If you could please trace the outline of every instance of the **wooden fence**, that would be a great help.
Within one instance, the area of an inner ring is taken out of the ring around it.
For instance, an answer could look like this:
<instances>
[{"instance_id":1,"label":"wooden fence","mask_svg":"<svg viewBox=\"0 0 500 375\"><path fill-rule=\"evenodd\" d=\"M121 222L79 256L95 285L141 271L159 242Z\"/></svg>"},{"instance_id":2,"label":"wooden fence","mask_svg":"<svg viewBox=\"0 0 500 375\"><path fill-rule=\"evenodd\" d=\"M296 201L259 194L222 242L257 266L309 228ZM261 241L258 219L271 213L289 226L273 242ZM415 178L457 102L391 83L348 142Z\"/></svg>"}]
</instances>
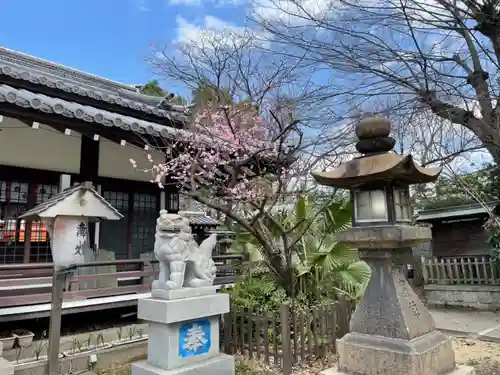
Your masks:
<instances>
[{"instance_id":1,"label":"wooden fence","mask_svg":"<svg viewBox=\"0 0 500 375\"><path fill-rule=\"evenodd\" d=\"M492 259L486 256L481 257L475 257L433 258L422 258L422 264L424 280L425 284L447 284L445 285L462 284L491 285L500 285L500 276L498 264Z\"/></svg>"},{"instance_id":2,"label":"wooden fence","mask_svg":"<svg viewBox=\"0 0 500 375\"><path fill-rule=\"evenodd\" d=\"M324 356L327 352L335 350L336 339L341 337L349 331L349 323L352 311L352 304L342 300L337 303L305 311L293 311L289 305L282 305L279 312L256 311L251 309L239 310L233 306L230 313L224 315L221 327L221 338L222 350L228 354L240 353L252 359L261 360L268 364L272 363L282 368L284 375L291 374L293 365L304 361L311 356Z\"/></svg>"}]
</instances>

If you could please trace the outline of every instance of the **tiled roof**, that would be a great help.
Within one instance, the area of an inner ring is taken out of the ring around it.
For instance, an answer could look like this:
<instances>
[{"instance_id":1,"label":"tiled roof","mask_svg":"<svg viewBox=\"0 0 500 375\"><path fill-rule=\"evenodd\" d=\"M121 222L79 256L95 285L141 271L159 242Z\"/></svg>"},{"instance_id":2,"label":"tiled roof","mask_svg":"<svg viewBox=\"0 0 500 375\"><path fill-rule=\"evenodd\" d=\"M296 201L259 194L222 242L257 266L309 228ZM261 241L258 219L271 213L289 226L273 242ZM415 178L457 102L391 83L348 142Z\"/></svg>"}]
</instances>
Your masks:
<instances>
[{"instance_id":1,"label":"tiled roof","mask_svg":"<svg viewBox=\"0 0 500 375\"><path fill-rule=\"evenodd\" d=\"M0 47L0 75L6 75L16 79L23 80L79 95L141 111L161 117L179 120L185 120L190 111L186 107L167 103L168 109L164 108L164 98L145 95L138 93L137 88L83 72L61 65L50 62L25 54Z\"/></svg>"},{"instance_id":2,"label":"tiled roof","mask_svg":"<svg viewBox=\"0 0 500 375\"><path fill-rule=\"evenodd\" d=\"M216 226L220 224L221 223L217 220L209 216L196 214L187 214L186 216L189 220L191 225L199 225L212 226Z\"/></svg>"},{"instance_id":3,"label":"tiled roof","mask_svg":"<svg viewBox=\"0 0 500 375\"><path fill-rule=\"evenodd\" d=\"M477 203L466 205L455 206L424 210L419 211L417 216L415 220L420 222L421 221L450 218L466 216L471 215L487 215L497 207L500 203L499 201L494 201L492 202L487 202L483 204Z\"/></svg>"},{"instance_id":4,"label":"tiled roof","mask_svg":"<svg viewBox=\"0 0 500 375\"><path fill-rule=\"evenodd\" d=\"M206 212L207 208L206 206L197 201L193 199L190 202L191 207L189 208L193 211L198 212Z\"/></svg>"},{"instance_id":5,"label":"tiled roof","mask_svg":"<svg viewBox=\"0 0 500 375\"><path fill-rule=\"evenodd\" d=\"M73 194L74 193L79 190L87 190L91 192L101 201L115 213L118 217L122 218L124 216L92 188L87 185L89 184L84 182L80 184L72 186L53 196L47 200L22 214L19 218L20 219L32 216L35 216L49 209Z\"/></svg>"},{"instance_id":6,"label":"tiled roof","mask_svg":"<svg viewBox=\"0 0 500 375\"><path fill-rule=\"evenodd\" d=\"M21 89L17 89L0 83L0 102L7 102L23 108L31 108L46 113L52 113L69 118L74 118L91 123L96 123L110 127L115 127L144 134L149 134L156 137L161 136L165 138L174 138L178 135L189 135L185 131L119 114L59 99Z\"/></svg>"}]
</instances>

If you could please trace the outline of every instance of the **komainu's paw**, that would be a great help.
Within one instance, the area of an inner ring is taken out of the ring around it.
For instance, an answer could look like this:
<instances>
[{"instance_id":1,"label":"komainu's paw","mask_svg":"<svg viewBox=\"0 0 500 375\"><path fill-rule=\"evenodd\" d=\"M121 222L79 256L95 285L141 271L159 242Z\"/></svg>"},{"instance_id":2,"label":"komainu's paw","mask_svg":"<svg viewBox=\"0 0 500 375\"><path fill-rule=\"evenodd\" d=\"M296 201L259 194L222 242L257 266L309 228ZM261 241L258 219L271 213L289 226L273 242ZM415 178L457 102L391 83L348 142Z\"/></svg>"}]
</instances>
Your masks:
<instances>
[{"instance_id":1,"label":"komainu's paw","mask_svg":"<svg viewBox=\"0 0 500 375\"><path fill-rule=\"evenodd\" d=\"M195 288L199 287L208 286L212 284L209 281L200 279L198 278L196 278L189 281L189 287Z\"/></svg>"},{"instance_id":2,"label":"komainu's paw","mask_svg":"<svg viewBox=\"0 0 500 375\"><path fill-rule=\"evenodd\" d=\"M174 282L170 280L166 282L165 286L167 290L173 290L180 289L181 286L180 286Z\"/></svg>"}]
</instances>

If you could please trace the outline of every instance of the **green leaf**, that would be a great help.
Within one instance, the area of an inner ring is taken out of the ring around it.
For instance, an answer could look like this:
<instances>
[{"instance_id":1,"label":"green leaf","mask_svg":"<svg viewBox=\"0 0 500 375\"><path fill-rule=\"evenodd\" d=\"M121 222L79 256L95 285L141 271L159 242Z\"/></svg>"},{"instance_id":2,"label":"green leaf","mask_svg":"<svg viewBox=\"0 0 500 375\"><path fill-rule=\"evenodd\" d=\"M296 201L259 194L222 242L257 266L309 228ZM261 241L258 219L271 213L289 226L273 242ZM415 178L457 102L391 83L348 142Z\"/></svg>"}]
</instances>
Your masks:
<instances>
[{"instance_id":1,"label":"green leaf","mask_svg":"<svg viewBox=\"0 0 500 375\"><path fill-rule=\"evenodd\" d=\"M337 234L351 227L351 209L349 203L343 200L335 200L318 203L309 196L300 196L292 207L271 212L272 218L261 218L258 223L259 227L273 242L275 247L282 252L277 256L284 257L291 254L292 263L288 272L285 268L278 273L283 275L291 271L295 279L295 298L303 299L310 304L318 303L324 300L333 299L342 294L357 298L363 291L370 277L370 268L366 263L359 260L357 250L337 242ZM283 285L283 280L268 267L272 260L266 258L267 254L263 250L263 246L249 232L242 230L237 230L237 237L232 247L243 249L250 254L251 261L247 267L249 277L265 278L272 281L275 288L274 293L290 292L289 285ZM269 288L262 287L262 291L252 287L252 291L261 295L251 297L263 303L271 303L262 300L262 294L269 293ZM282 238L284 227L289 244L299 238L293 248L283 249ZM285 261L282 267L288 267Z\"/></svg>"}]
</instances>

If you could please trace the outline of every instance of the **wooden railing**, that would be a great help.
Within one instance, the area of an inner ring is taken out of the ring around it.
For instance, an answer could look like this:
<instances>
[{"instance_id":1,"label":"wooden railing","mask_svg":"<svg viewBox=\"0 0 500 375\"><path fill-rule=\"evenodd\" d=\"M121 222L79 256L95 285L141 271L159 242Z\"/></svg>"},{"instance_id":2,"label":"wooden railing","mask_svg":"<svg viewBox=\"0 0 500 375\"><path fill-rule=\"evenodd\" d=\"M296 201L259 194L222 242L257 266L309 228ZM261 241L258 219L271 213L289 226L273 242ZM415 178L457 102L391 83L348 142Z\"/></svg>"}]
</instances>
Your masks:
<instances>
[{"instance_id":1,"label":"wooden railing","mask_svg":"<svg viewBox=\"0 0 500 375\"><path fill-rule=\"evenodd\" d=\"M68 281L64 291L63 300L68 301L133 294L146 293L150 291L152 281L159 275L157 261L145 261L137 259L130 260L97 261L77 266L78 270ZM0 265L0 307L6 307L21 306L50 303L51 299L53 271L53 263L34 263L30 264L20 264ZM217 273L215 281L217 285L233 283L238 275L238 265L243 259L243 255L222 255L213 257L217 267Z\"/></svg>"},{"instance_id":2,"label":"wooden railing","mask_svg":"<svg viewBox=\"0 0 500 375\"><path fill-rule=\"evenodd\" d=\"M425 284L466 284L489 285L500 285L500 277L499 268L496 261L487 256L481 257L473 257L433 258L422 258L422 264L424 280Z\"/></svg>"}]
</instances>

